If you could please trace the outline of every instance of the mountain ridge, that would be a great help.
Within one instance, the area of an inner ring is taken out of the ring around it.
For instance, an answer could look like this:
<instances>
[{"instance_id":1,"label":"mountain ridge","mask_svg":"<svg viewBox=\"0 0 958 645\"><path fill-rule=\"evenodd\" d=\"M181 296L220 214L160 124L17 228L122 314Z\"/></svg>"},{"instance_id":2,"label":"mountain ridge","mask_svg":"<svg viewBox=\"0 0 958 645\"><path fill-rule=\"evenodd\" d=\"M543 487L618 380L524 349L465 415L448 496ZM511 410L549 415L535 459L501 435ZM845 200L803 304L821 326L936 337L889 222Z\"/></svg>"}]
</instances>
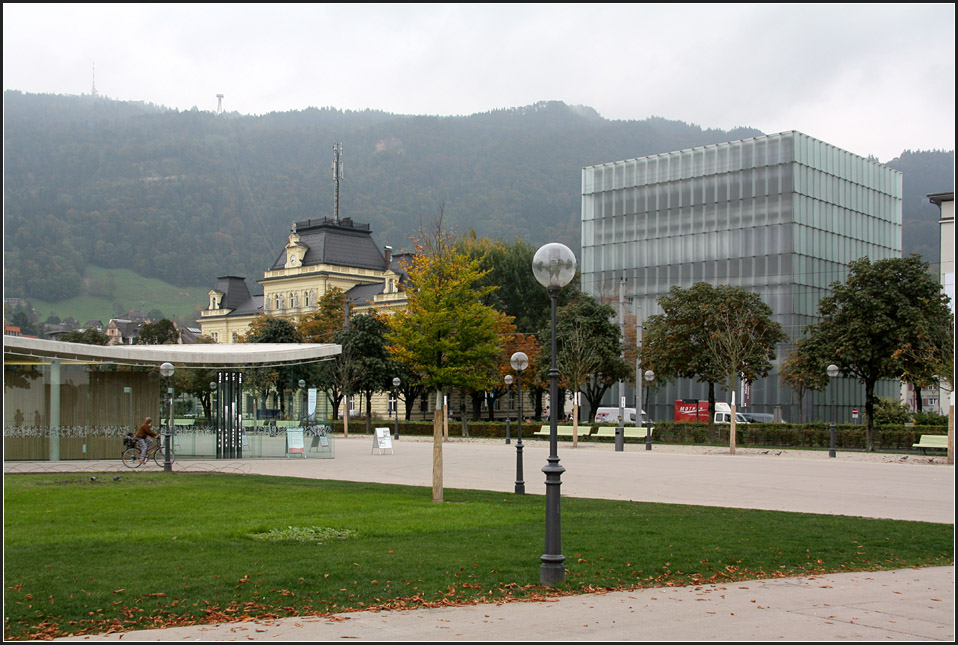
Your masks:
<instances>
[{"instance_id":1,"label":"mountain ridge","mask_svg":"<svg viewBox=\"0 0 958 645\"><path fill-rule=\"evenodd\" d=\"M510 241L518 235L533 245L555 240L579 248L580 176L584 166L762 135L754 128L710 129L657 117L634 121L606 120L594 108L549 101L456 117L398 115L376 110L351 111L328 107L256 115L175 110L147 103L114 101L103 97L32 94L4 91L5 201L5 290L8 295L56 301L82 293L85 267L124 268L180 286L211 284L217 275L245 275L255 281L281 248L292 222L332 215L334 185L330 174L333 141L343 142L345 173L340 195L340 215L369 223L378 242L398 249L411 246L408 236L443 209L444 221L460 233L474 233ZM905 177L908 190L938 183L926 193L950 189L954 151L936 156L918 152L902 154L902 166L923 179L916 184ZM924 204L909 192L909 206L923 211L921 228L927 238L930 218ZM920 242L930 254L930 241Z\"/></svg>"}]
</instances>

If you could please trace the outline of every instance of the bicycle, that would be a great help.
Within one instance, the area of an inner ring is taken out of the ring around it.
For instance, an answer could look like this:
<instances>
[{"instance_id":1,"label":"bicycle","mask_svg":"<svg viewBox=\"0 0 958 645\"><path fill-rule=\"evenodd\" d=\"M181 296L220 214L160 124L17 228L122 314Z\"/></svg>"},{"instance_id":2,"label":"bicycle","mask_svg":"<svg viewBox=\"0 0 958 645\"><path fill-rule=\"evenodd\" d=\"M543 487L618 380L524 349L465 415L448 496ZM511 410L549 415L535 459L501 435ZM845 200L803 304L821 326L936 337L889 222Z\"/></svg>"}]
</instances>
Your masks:
<instances>
[{"instance_id":1,"label":"bicycle","mask_svg":"<svg viewBox=\"0 0 958 645\"><path fill-rule=\"evenodd\" d=\"M121 454L121 458L124 465L129 468L137 468L141 465L140 458L140 449L135 440L129 435L124 441L126 447ZM157 440L146 450L146 460L152 459L157 466L164 467L166 460L165 452L161 441ZM175 455L171 447L170 454L170 463L175 462Z\"/></svg>"}]
</instances>

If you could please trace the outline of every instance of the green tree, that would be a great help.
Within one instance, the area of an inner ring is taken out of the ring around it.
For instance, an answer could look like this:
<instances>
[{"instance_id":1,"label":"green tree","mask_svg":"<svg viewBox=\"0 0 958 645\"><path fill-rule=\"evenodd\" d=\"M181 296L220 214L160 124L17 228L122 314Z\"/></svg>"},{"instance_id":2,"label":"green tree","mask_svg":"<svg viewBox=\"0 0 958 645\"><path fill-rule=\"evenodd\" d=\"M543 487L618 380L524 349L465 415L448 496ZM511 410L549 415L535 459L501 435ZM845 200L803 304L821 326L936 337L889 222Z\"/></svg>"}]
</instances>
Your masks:
<instances>
[{"instance_id":1,"label":"green tree","mask_svg":"<svg viewBox=\"0 0 958 645\"><path fill-rule=\"evenodd\" d=\"M770 320L771 309L756 295L738 287L698 282L688 288L672 287L668 295L658 300L663 313L650 316L646 322L641 353L643 366L654 370L658 385L676 378L695 379L708 385L710 435L715 411L715 384L721 384L733 392L736 378L742 373L749 383L768 374L775 356L775 344L787 339L779 324Z\"/></svg>"},{"instance_id":2,"label":"green tree","mask_svg":"<svg viewBox=\"0 0 958 645\"><path fill-rule=\"evenodd\" d=\"M176 369L172 378L173 387L177 393L187 394L200 400L204 413L204 417L209 421L212 417L212 392L209 383L217 381L217 369Z\"/></svg>"},{"instance_id":3,"label":"green tree","mask_svg":"<svg viewBox=\"0 0 958 645\"><path fill-rule=\"evenodd\" d=\"M486 273L477 283L482 286L496 286L487 296L483 302L512 317L517 331L521 333L535 333L550 323L550 301L548 291L539 284L531 270L532 261L537 249L517 237L512 244L486 238L474 239L468 238L464 245L470 257L479 260L480 270ZM577 291L576 285L566 285L560 294L560 304L566 304Z\"/></svg>"},{"instance_id":4,"label":"green tree","mask_svg":"<svg viewBox=\"0 0 958 645\"><path fill-rule=\"evenodd\" d=\"M60 336L59 340L67 342L71 342L104 346L109 344L109 337L105 334L93 328L91 328L81 331L74 331L68 332Z\"/></svg>"},{"instance_id":5,"label":"green tree","mask_svg":"<svg viewBox=\"0 0 958 645\"><path fill-rule=\"evenodd\" d=\"M851 262L847 280L831 284L832 294L819 302L820 322L807 327L809 350L821 357L821 364L835 363L843 375L855 378L865 385L866 444L868 450L874 450L873 430L876 400L875 387L880 379L905 379L911 375L935 373L950 378L954 368L954 320L938 281L930 274L928 264L915 254L907 258L891 258L872 263L867 257Z\"/></svg>"},{"instance_id":6,"label":"green tree","mask_svg":"<svg viewBox=\"0 0 958 645\"><path fill-rule=\"evenodd\" d=\"M179 338L179 333L172 321L165 318L154 323L145 323L141 328L135 344L144 345L176 344Z\"/></svg>"},{"instance_id":7,"label":"green tree","mask_svg":"<svg viewBox=\"0 0 958 645\"><path fill-rule=\"evenodd\" d=\"M27 313L21 310L16 310L10 317L10 324L19 327L22 335L29 336L34 336L39 334L37 328L34 324Z\"/></svg>"},{"instance_id":8,"label":"green tree","mask_svg":"<svg viewBox=\"0 0 958 645\"><path fill-rule=\"evenodd\" d=\"M302 316L297 323L297 328L301 335L304 342L313 343L331 343L336 333L345 326L345 294L341 289L334 287L327 290L325 294L318 301L316 311Z\"/></svg>"},{"instance_id":9,"label":"green tree","mask_svg":"<svg viewBox=\"0 0 958 645\"><path fill-rule=\"evenodd\" d=\"M440 391L444 388L481 388L486 381L481 368L494 365L496 357L502 350L503 341L498 334L496 311L482 301L493 290L493 286L477 287L477 283L483 276L478 260L471 259L445 236L440 227L429 246L421 244L407 269L412 287L409 292L407 308L396 313L391 320L391 331L386 335L395 359L419 374L420 382L427 387Z\"/></svg>"},{"instance_id":10,"label":"green tree","mask_svg":"<svg viewBox=\"0 0 958 645\"><path fill-rule=\"evenodd\" d=\"M342 351L331 360L320 362L316 371L316 382L319 388L325 392L332 409L332 419L338 419L340 403L356 392L359 367L358 358L353 352L349 345L342 347ZM348 434L348 419L349 411L348 406L345 412L346 425L343 430Z\"/></svg>"},{"instance_id":11,"label":"green tree","mask_svg":"<svg viewBox=\"0 0 958 645\"><path fill-rule=\"evenodd\" d=\"M595 412L605 393L617 382L630 376L630 368L622 356L622 331L614 321L616 316L614 308L580 292L571 302L558 308L556 317L557 337L557 364L560 374L560 386L577 391L581 389L590 407L590 419L594 419ZM544 382L551 363L551 319L549 324L540 331L541 347L539 361L540 377Z\"/></svg>"},{"instance_id":12,"label":"green tree","mask_svg":"<svg viewBox=\"0 0 958 645\"><path fill-rule=\"evenodd\" d=\"M366 431L371 434L371 400L373 394L390 388L392 376L389 371L389 354L384 336L388 328L386 323L378 316L369 312L352 316L348 329L340 330L335 336L335 342L343 347L344 351L355 357L355 366L354 391L361 392L364 396L366 408Z\"/></svg>"},{"instance_id":13,"label":"green tree","mask_svg":"<svg viewBox=\"0 0 958 645\"><path fill-rule=\"evenodd\" d=\"M709 331L705 348L711 361L718 367L723 376L722 384L729 392L734 392L738 378L748 383L752 383L768 374L776 357L776 345L788 339L780 324L771 320L772 310L757 294L738 287L720 285L715 288L719 296L715 305L710 312Z\"/></svg>"},{"instance_id":14,"label":"green tree","mask_svg":"<svg viewBox=\"0 0 958 645\"><path fill-rule=\"evenodd\" d=\"M416 246L417 253L406 268L409 278L408 307L393 316L387 340L394 359L417 374L422 385L437 392L437 402L442 395L443 388L481 389L505 343L498 333L496 311L482 301L493 290L492 286L478 287L477 283L483 276L478 260L470 259L442 228L442 211L431 236L422 236ZM441 461L441 443L442 419L438 404L434 417L434 446L433 501L442 502Z\"/></svg>"},{"instance_id":15,"label":"green tree","mask_svg":"<svg viewBox=\"0 0 958 645\"><path fill-rule=\"evenodd\" d=\"M824 390L830 380L827 374L827 365L822 363L821 358L809 350L811 346L804 338L798 340L783 362L779 372L780 381L796 393L800 406L807 392Z\"/></svg>"},{"instance_id":16,"label":"green tree","mask_svg":"<svg viewBox=\"0 0 958 645\"><path fill-rule=\"evenodd\" d=\"M902 425L911 421L913 418L911 411L907 405L896 399L878 397L875 404L874 416L874 421L875 425Z\"/></svg>"},{"instance_id":17,"label":"green tree","mask_svg":"<svg viewBox=\"0 0 958 645\"><path fill-rule=\"evenodd\" d=\"M244 372L244 381L259 383L260 391L267 391L267 383L272 381L272 386L276 389L280 402L281 415L286 416L285 391L298 389L298 380L311 377L308 366L300 365L291 365L272 368L256 368ZM290 321L284 318L263 315L255 317L243 341L251 343L302 343L302 337L296 326ZM275 376L269 372L275 372Z\"/></svg>"}]
</instances>

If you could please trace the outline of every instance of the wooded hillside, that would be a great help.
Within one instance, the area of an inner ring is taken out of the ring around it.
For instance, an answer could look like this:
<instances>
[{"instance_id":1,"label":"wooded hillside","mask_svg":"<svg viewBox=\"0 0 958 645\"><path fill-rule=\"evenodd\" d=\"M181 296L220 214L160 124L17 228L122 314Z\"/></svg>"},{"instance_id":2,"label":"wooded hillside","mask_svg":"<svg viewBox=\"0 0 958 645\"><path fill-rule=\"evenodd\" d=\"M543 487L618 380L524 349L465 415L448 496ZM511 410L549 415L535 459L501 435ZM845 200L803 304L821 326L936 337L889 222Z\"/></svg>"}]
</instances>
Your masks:
<instances>
[{"instance_id":1,"label":"wooded hillside","mask_svg":"<svg viewBox=\"0 0 958 645\"><path fill-rule=\"evenodd\" d=\"M608 121L590 109L553 102L462 117L405 116L373 111L344 111L328 108L254 116L171 110L159 106L88 96L39 95L4 92L4 270L6 295L53 301L83 293L86 267L124 268L180 286L211 285L217 275L247 275L253 284L282 247L292 221L333 215L332 143L343 142L345 174L340 196L340 216L371 224L376 240L399 249L411 246L408 237L443 208L445 221L456 230L512 241L517 235L534 245L555 240L579 250L581 167L589 165L759 135L755 129L713 130L659 118L638 121ZM921 222L930 221L926 193L951 190L954 153L907 153L898 161L906 175L906 223L910 206L922 210ZM921 225L920 249L930 247L930 226Z\"/></svg>"}]
</instances>

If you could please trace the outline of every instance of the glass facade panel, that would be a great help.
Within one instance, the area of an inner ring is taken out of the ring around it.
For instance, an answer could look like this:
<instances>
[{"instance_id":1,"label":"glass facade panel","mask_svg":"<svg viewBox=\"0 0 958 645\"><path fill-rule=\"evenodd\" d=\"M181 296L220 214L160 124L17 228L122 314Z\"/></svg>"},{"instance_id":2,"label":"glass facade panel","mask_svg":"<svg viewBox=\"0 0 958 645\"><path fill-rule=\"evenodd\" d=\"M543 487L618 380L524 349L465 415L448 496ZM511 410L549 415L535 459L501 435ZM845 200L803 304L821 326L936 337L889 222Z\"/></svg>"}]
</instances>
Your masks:
<instances>
[{"instance_id":1,"label":"glass facade panel","mask_svg":"<svg viewBox=\"0 0 958 645\"><path fill-rule=\"evenodd\" d=\"M817 304L831 282L844 279L848 262L867 253L873 260L901 255L901 173L798 132L793 131L585 168L582 172L582 288L593 295L612 295L622 275L630 276L626 289L636 298L644 316L660 312L656 301L675 285L687 287L697 281L741 285L760 294L793 340L817 316ZM755 411L769 411L782 406L786 419L798 419L798 404L790 390L779 387L775 375L753 386ZM704 394L701 384L682 382L657 390L652 416L667 420L673 399ZM787 345L777 350L779 362L786 355Z\"/></svg>"}]
</instances>

